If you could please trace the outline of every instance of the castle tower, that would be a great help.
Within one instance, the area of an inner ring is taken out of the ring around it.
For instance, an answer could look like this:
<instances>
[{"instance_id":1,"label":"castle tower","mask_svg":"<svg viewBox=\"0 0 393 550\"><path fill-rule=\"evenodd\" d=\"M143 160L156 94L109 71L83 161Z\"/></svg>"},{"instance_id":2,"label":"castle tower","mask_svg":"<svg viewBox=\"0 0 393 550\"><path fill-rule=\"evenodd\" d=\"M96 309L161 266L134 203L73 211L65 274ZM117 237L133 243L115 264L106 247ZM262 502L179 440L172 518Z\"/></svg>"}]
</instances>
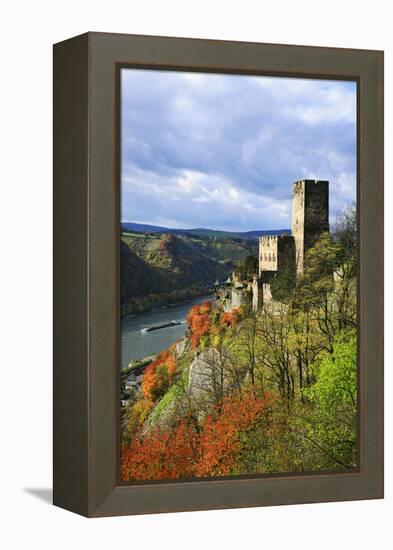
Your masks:
<instances>
[{"instance_id":1,"label":"castle tower","mask_svg":"<svg viewBox=\"0 0 393 550\"><path fill-rule=\"evenodd\" d=\"M292 236L284 235L267 235L259 238L259 276L268 272L274 272L287 270L293 268L295 264L295 251L294 240Z\"/></svg>"},{"instance_id":2,"label":"castle tower","mask_svg":"<svg viewBox=\"0 0 393 550\"><path fill-rule=\"evenodd\" d=\"M292 235L295 241L297 273L301 273L304 268L304 258L308 249L312 247L322 232L329 232L329 181L307 180L294 182L293 187L292 212Z\"/></svg>"}]
</instances>

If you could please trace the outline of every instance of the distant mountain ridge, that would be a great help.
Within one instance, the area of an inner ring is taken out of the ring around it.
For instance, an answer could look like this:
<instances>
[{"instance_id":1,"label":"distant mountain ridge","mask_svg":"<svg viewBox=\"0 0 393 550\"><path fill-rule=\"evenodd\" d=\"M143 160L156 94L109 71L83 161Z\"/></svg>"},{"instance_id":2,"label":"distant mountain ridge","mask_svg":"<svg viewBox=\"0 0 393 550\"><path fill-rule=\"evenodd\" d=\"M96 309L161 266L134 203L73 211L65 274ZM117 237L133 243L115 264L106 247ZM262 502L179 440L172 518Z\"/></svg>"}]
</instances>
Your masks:
<instances>
[{"instance_id":1,"label":"distant mountain ridge","mask_svg":"<svg viewBox=\"0 0 393 550\"><path fill-rule=\"evenodd\" d=\"M179 229L171 228L146 224L141 224L133 222L124 222L120 225L128 231L133 231L145 233L163 233L183 235L194 235L209 238L207 237L216 238L226 238L255 239L261 236L268 235L275 235L277 234L290 235L290 229L266 230L255 230L244 232L236 232L208 229L209 228Z\"/></svg>"}]
</instances>

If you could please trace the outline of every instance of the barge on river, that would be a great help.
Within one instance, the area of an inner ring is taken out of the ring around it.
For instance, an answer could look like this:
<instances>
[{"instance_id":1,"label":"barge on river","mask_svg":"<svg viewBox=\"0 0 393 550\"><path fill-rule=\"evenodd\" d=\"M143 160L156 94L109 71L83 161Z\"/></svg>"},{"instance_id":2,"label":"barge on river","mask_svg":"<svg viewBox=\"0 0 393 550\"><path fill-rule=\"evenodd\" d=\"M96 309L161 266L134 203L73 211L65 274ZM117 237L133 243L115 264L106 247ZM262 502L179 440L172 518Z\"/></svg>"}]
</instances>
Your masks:
<instances>
[{"instance_id":1,"label":"barge on river","mask_svg":"<svg viewBox=\"0 0 393 550\"><path fill-rule=\"evenodd\" d=\"M179 325L181 324L181 321L177 321L173 320L174 321L169 321L164 323L153 325L149 327L143 328L141 330L142 333L150 332L156 330Z\"/></svg>"}]
</instances>

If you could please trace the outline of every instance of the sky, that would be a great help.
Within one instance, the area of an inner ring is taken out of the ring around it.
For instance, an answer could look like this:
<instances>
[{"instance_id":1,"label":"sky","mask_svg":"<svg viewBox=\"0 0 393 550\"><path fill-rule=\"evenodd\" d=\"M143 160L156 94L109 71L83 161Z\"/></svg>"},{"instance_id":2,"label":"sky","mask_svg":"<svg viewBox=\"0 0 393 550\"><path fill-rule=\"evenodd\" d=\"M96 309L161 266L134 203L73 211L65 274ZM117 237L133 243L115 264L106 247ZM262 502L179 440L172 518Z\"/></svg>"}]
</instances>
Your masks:
<instances>
[{"instance_id":1,"label":"sky","mask_svg":"<svg viewBox=\"0 0 393 550\"><path fill-rule=\"evenodd\" d=\"M177 228L207 228L235 231L290 228L292 182L303 179L330 180L330 218L332 223L338 214L356 201L356 82L210 74L128 69L123 69L121 79L121 220Z\"/></svg>"}]
</instances>

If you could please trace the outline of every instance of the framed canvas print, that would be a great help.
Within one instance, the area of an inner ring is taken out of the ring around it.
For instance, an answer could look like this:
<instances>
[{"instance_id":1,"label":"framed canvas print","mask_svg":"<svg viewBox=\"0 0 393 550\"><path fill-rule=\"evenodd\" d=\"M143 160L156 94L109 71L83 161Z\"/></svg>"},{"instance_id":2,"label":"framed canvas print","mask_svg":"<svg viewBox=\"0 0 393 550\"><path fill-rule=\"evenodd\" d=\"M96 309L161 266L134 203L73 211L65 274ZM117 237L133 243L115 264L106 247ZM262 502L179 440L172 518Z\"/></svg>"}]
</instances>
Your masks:
<instances>
[{"instance_id":1,"label":"framed canvas print","mask_svg":"<svg viewBox=\"0 0 393 550\"><path fill-rule=\"evenodd\" d=\"M54 46L54 504L90 517L114 515L383 498L383 52L371 51L94 33L87 33Z\"/></svg>"}]
</instances>

